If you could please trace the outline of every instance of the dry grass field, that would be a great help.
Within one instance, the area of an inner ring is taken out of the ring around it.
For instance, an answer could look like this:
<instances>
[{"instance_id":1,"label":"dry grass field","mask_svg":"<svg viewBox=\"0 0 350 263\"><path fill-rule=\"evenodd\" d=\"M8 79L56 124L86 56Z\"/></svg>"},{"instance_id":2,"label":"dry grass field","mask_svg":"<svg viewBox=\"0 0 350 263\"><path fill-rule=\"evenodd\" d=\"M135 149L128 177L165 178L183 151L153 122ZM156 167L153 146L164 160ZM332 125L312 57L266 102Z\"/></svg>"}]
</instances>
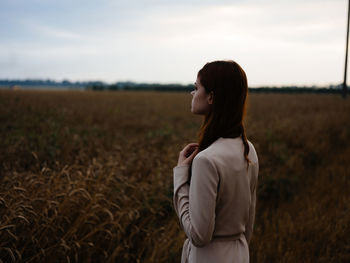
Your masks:
<instances>
[{"instance_id":1,"label":"dry grass field","mask_svg":"<svg viewBox=\"0 0 350 263\"><path fill-rule=\"evenodd\" d=\"M172 168L176 165L178 153L186 143L195 141L201 118L190 113L190 95L182 93L128 92L110 92L0 91L0 262L179 262L182 245L185 237L179 226L172 204ZM249 139L256 147L260 163L256 224L251 246L251 262L350 262L350 99L345 100L336 95L288 94L250 94L246 124Z\"/></svg>"}]
</instances>

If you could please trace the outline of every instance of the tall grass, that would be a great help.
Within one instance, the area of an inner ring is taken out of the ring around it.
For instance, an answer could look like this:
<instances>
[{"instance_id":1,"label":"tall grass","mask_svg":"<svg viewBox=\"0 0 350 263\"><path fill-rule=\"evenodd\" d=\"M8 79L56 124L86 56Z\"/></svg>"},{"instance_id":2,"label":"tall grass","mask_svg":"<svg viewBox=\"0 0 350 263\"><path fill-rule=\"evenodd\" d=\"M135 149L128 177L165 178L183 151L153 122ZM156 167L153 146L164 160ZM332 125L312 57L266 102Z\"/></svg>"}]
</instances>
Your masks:
<instances>
[{"instance_id":1,"label":"tall grass","mask_svg":"<svg viewBox=\"0 0 350 263\"><path fill-rule=\"evenodd\" d=\"M196 135L201 119L189 113L190 95L181 93L125 92L111 92L96 93L90 92L0 91L0 259L5 262L179 262L182 245L185 237L180 228L172 206L172 169L176 164L178 153L185 144L196 140ZM257 211L255 230L250 248L252 262L350 262L350 207L349 180L350 162L350 102L333 95L294 95L254 94L249 97L249 104L246 122L248 137L255 145L259 156L260 166Z\"/></svg>"}]
</instances>

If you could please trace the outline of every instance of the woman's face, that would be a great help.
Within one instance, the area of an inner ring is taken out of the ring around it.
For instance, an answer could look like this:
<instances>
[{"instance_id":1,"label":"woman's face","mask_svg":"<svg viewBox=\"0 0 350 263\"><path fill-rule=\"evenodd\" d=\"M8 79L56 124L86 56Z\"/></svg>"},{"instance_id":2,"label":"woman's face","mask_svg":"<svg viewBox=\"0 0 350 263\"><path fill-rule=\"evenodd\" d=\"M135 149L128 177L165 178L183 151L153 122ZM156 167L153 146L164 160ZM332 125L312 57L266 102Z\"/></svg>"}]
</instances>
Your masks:
<instances>
[{"instance_id":1,"label":"woman's face","mask_svg":"<svg viewBox=\"0 0 350 263\"><path fill-rule=\"evenodd\" d=\"M212 93L206 93L205 89L201 83L199 77L197 77L197 79L195 83L195 87L194 91L191 92L192 98L191 108L191 112L195 114L206 115L209 111L210 108L213 100L212 97Z\"/></svg>"}]
</instances>

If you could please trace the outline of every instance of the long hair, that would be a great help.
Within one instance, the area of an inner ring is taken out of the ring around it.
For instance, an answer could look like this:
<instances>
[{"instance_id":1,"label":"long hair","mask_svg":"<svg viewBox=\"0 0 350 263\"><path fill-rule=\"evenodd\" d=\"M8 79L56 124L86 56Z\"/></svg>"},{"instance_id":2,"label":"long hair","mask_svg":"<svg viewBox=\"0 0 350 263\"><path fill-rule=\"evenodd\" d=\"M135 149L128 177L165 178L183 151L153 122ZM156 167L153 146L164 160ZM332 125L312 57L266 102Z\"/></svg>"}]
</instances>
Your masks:
<instances>
[{"instance_id":1,"label":"long hair","mask_svg":"<svg viewBox=\"0 0 350 263\"><path fill-rule=\"evenodd\" d=\"M247 162L247 168L250 162L248 158L249 146L246 135L243 121L245 114L248 89L247 77L243 69L234 61L215 61L205 64L204 66L198 73L199 80L204 87L207 94L208 93L213 92L213 102L208 113L205 116L199 131L199 151L202 151L219 138L232 138L241 137L244 145L244 157Z\"/></svg>"}]
</instances>

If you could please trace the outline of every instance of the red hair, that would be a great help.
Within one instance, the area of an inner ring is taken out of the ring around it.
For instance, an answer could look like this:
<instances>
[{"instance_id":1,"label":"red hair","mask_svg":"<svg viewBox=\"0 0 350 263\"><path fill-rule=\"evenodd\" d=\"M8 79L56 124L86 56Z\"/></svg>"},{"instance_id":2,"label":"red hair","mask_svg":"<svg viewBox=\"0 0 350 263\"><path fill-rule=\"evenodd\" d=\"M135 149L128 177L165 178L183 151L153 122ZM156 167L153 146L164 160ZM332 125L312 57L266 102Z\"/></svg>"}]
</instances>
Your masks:
<instances>
[{"instance_id":1,"label":"red hair","mask_svg":"<svg viewBox=\"0 0 350 263\"><path fill-rule=\"evenodd\" d=\"M249 154L249 145L246 137L245 128L243 122L245 114L246 102L248 91L247 77L243 69L234 61L215 61L205 64L204 66L198 73L199 80L205 89L206 93L213 92L213 103L208 113L204 118L202 125L199 132L199 151L203 150L220 137L227 138L232 138L241 137L244 145L244 158L249 166L248 152Z\"/></svg>"}]
</instances>

